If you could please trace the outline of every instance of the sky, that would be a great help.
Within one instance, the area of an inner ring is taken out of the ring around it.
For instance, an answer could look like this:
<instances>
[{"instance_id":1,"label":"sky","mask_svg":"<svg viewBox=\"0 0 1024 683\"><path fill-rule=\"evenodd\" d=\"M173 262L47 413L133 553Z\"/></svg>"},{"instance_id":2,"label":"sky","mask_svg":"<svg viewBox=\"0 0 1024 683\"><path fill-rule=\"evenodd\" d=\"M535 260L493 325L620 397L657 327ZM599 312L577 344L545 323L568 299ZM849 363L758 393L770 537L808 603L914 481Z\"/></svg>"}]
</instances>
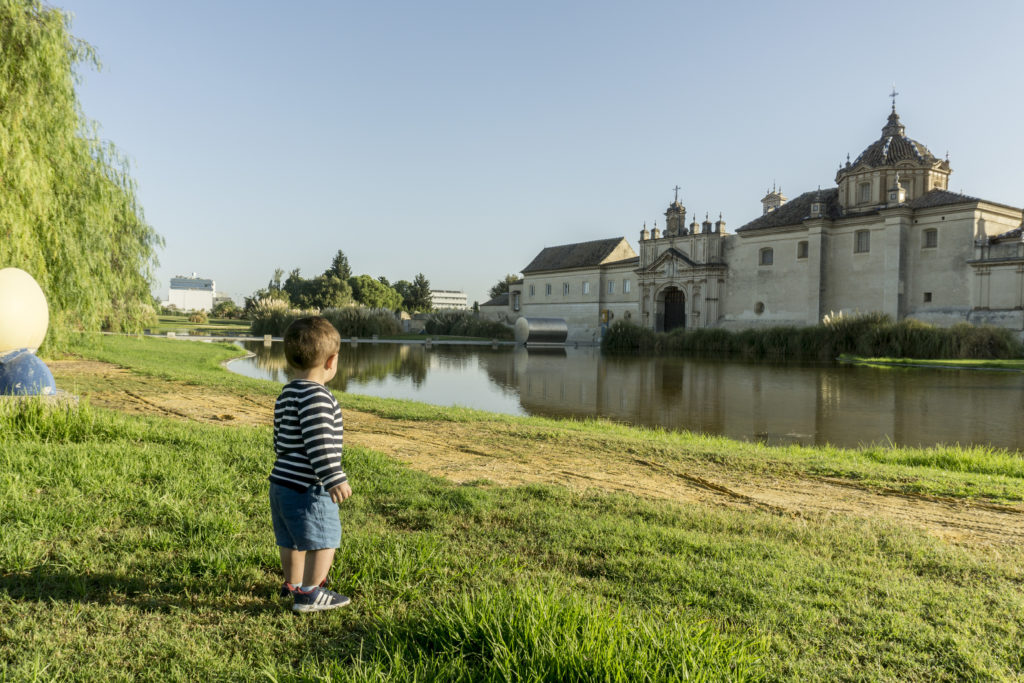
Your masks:
<instances>
[{"instance_id":1,"label":"sky","mask_svg":"<svg viewBox=\"0 0 1024 683\"><path fill-rule=\"evenodd\" d=\"M469 301L487 301L489 288L508 273L517 274L546 246L623 236L635 247L643 223L662 225L676 185L689 217L722 214L730 232L762 214L760 200L775 183L789 196L834 185L838 166L879 138L891 106L892 87L906 134L952 164L949 189L1011 206L1024 206L1024 51L1021 47L1024 3L1013 0L969 3L945 1L771 2L410 0L273 2L258 0L68 0L50 3L72 14L71 33L94 46L102 67L79 67L78 93L84 113L129 161L146 219L164 239L153 294L165 299L170 277L196 272L239 301L268 282L277 268L312 277L324 271L341 248L355 273L409 280L422 271L435 289L465 290Z\"/></svg>"}]
</instances>

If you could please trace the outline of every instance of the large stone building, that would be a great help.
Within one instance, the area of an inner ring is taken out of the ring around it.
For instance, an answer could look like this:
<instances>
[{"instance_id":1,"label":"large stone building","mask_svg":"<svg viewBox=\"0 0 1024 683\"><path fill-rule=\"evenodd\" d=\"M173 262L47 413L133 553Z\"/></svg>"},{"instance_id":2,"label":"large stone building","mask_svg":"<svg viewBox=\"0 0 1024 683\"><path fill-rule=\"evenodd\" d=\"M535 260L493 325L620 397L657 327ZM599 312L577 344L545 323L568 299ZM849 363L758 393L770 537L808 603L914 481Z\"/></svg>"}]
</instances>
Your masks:
<instances>
[{"instance_id":1,"label":"large stone building","mask_svg":"<svg viewBox=\"0 0 1024 683\"><path fill-rule=\"evenodd\" d=\"M945 326L957 322L989 323L1024 332L1024 245L1021 209L949 191L950 164L907 136L894 106L879 138L838 169L834 187L809 191L789 200L776 188L762 198L763 215L728 234L723 220L686 223L686 209L676 197L665 213L664 231L642 229L637 254L624 237L545 248L523 271L523 281L511 287L507 300L490 302L480 308L487 316L512 322L518 316L566 318L572 341L598 341L604 324L624 318L661 332L684 326L740 328L769 325L814 325L830 312L879 311L898 319L910 317Z\"/></svg>"}]
</instances>

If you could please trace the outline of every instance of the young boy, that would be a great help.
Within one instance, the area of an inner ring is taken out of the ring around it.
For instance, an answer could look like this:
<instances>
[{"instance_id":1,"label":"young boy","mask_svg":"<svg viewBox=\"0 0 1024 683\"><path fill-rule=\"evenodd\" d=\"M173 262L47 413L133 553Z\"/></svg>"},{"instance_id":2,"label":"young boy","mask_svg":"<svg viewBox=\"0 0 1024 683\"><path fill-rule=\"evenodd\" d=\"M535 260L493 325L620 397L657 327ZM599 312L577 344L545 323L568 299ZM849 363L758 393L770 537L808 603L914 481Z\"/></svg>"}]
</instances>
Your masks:
<instances>
[{"instance_id":1,"label":"young boy","mask_svg":"<svg viewBox=\"0 0 1024 683\"><path fill-rule=\"evenodd\" d=\"M335 609L349 604L349 598L325 588L336 547L340 546L341 529L337 506L351 495L351 489L341 465L343 428L340 408L332 393L324 385L336 375L341 336L326 318L317 316L298 319L288 326L284 336L285 356L296 377L285 385L275 404L274 423L274 444L276 458L270 477L270 502L274 532L279 549L285 582L281 589L282 596L293 596L293 611L303 613Z\"/></svg>"}]
</instances>

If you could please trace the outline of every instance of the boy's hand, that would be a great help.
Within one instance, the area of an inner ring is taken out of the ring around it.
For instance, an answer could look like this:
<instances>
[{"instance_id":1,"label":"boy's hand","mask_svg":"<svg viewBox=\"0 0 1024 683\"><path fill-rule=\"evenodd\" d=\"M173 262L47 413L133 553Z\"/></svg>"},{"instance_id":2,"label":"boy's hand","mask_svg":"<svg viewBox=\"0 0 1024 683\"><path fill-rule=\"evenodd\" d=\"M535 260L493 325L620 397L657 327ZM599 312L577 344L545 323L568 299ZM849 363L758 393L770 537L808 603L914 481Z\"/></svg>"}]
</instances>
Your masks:
<instances>
[{"instance_id":1,"label":"boy's hand","mask_svg":"<svg viewBox=\"0 0 1024 683\"><path fill-rule=\"evenodd\" d=\"M352 490L347 481L341 483L330 489L328 492L333 502L339 504L348 498L352 495Z\"/></svg>"}]
</instances>

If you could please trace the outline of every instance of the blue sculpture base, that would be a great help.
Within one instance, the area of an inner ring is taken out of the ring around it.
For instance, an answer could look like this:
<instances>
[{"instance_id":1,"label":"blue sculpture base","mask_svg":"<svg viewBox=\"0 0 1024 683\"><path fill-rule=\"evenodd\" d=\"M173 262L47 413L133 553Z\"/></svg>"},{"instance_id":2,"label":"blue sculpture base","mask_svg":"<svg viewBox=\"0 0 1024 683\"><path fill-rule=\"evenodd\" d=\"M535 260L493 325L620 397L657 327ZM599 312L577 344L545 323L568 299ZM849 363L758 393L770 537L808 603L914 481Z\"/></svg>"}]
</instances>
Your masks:
<instances>
[{"instance_id":1,"label":"blue sculpture base","mask_svg":"<svg viewBox=\"0 0 1024 683\"><path fill-rule=\"evenodd\" d=\"M56 387L54 378L51 372L44 362L27 349L19 349L0 356L0 395L56 395Z\"/></svg>"}]
</instances>

